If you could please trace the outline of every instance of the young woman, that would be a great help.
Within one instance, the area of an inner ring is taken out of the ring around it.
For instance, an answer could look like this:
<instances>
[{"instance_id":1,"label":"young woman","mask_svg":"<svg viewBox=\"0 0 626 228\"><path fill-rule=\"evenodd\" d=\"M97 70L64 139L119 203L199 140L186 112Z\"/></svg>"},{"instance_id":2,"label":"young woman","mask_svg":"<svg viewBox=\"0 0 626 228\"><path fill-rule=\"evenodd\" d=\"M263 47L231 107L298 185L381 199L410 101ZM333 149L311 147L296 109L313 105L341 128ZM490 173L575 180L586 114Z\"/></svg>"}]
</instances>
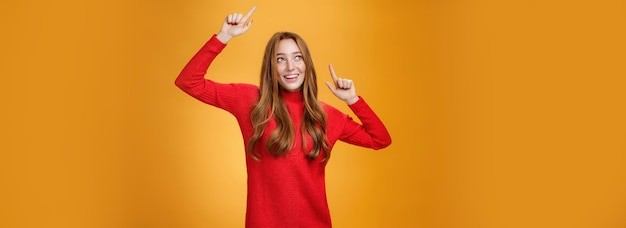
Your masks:
<instances>
[{"instance_id":1,"label":"young woman","mask_svg":"<svg viewBox=\"0 0 626 228\"><path fill-rule=\"evenodd\" d=\"M253 22L248 20L255 10L254 6L244 17L240 14L231 14L226 17L219 33L213 36L194 56L184 68L176 80L176 85L182 90L193 97L207 104L226 110L236 117L243 136L247 153L246 160L248 180L246 227L331 227L331 223L325 189L325 167L330 156L330 152L337 140L360 146L376 149L386 148L391 142L391 138L382 122L360 96L356 94L355 86L351 80L336 77L334 70L330 65L330 73L333 83L326 83L331 92L346 103L363 124L356 123L347 115L317 99L317 77L309 50L303 39L294 33L280 32L271 37L266 47L262 65L260 86L233 83L229 84L217 83L204 77L209 66L231 38L244 34L250 27Z\"/></svg>"}]
</instances>

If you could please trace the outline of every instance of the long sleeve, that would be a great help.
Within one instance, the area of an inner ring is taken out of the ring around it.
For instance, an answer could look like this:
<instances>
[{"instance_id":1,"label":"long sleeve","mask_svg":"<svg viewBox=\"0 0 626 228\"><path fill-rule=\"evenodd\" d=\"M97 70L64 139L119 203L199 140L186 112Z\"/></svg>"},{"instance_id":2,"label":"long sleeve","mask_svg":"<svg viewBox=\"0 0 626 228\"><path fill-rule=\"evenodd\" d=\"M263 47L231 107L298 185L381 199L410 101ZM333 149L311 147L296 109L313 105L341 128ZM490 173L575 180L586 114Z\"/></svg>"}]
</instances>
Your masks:
<instances>
[{"instance_id":1,"label":"long sleeve","mask_svg":"<svg viewBox=\"0 0 626 228\"><path fill-rule=\"evenodd\" d=\"M392 140L390 135L383 123L380 119L369 106L361 96L356 103L349 106L350 108L362 123L360 124L348 117L340 135L338 139L345 142L355 145L371 148L376 150L384 148L390 145Z\"/></svg>"},{"instance_id":2,"label":"long sleeve","mask_svg":"<svg viewBox=\"0 0 626 228\"><path fill-rule=\"evenodd\" d=\"M248 115L250 103L255 101L258 96L258 87L253 85L240 83L223 84L205 78L209 66L218 55L227 45L217 39L216 35L213 35L193 57L186 65L175 80L175 84L186 93L195 98L203 102L223 109L230 112L235 115Z\"/></svg>"},{"instance_id":3,"label":"long sleeve","mask_svg":"<svg viewBox=\"0 0 626 228\"><path fill-rule=\"evenodd\" d=\"M183 69L176 79L175 84L182 90L188 94L206 103L212 104L215 99L215 93L211 88L207 88L211 82L204 78L208 68L212 62L217 56L227 45L220 42L214 34L208 42L196 53Z\"/></svg>"}]
</instances>

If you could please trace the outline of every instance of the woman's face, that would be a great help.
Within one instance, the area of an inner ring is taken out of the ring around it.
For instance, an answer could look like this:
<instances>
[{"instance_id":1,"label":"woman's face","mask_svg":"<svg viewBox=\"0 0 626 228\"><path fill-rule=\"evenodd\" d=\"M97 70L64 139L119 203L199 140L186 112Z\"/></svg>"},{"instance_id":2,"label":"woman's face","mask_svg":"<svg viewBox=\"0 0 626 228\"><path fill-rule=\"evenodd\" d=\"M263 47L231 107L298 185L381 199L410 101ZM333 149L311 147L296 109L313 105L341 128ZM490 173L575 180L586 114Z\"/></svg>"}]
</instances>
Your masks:
<instances>
[{"instance_id":1,"label":"woman's face","mask_svg":"<svg viewBox=\"0 0 626 228\"><path fill-rule=\"evenodd\" d=\"M282 39L278 44L275 58L279 81L280 86L284 89L291 92L299 91L304 81L306 68L301 51L296 43L293 39Z\"/></svg>"}]
</instances>

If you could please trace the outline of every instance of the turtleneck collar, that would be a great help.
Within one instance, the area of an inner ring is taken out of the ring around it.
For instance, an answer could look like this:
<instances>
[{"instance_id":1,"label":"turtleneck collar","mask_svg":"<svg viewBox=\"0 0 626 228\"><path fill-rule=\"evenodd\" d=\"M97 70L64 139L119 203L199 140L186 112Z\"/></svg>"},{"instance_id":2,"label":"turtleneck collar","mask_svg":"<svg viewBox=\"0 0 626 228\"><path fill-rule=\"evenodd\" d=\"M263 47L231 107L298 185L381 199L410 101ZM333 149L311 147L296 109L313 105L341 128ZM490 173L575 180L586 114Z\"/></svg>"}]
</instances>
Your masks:
<instances>
[{"instance_id":1,"label":"turtleneck collar","mask_svg":"<svg viewBox=\"0 0 626 228\"><path fill-rule=\"evenodd\" d=\"M285 90L282 90L280 91L282 99L287 102L302 102L303 100L303 96L301 91L290 92Z\"/></svg>"}]
</instances>

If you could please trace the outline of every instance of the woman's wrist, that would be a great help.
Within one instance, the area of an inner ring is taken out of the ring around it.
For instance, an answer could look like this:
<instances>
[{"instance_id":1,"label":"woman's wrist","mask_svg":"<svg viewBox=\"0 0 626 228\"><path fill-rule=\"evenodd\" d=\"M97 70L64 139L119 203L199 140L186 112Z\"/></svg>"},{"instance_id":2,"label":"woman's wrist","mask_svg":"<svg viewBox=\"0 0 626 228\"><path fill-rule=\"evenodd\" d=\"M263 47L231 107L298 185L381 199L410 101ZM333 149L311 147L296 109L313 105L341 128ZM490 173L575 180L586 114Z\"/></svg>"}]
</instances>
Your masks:
<instances>
[{"instance_id":1,"label":"woman's wrist","mask_svg":"<svg viewBox=\"0 0 626 228\"><path fill-rule=\"evenodd\" d=\"M344 100L348 105L351 105L355 103L359 100L359 97L357 96L355 97Z\"/></svg>"},{"instance_id":2,"label":"woman's wrist","mask_svg":"<svg viewBox=\"0 0 626 228\"><path fill-rule=\"evenodd\" d=\"M218 40L219 40L223 43L226 44L234 37L226 33L220 31L216 36Z\"/></svg>"}]
</instances>

